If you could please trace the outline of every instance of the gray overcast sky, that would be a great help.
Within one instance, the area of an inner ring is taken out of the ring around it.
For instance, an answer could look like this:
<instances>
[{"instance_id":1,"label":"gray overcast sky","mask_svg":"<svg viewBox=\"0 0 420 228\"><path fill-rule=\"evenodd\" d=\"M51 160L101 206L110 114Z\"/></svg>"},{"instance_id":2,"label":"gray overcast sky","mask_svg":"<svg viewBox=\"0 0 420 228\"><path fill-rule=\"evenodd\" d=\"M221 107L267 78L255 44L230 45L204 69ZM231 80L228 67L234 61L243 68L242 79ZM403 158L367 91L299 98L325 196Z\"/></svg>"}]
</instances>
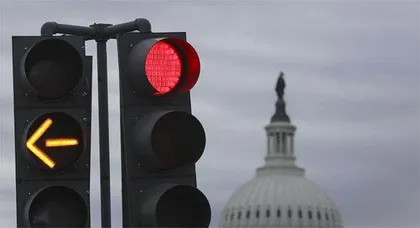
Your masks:
<instances>
[{"instance_id":1,"label":"gray overcast sky","mask_svg":"<svg viewBox=\"0 0 420 228\"><path fill-rule=\"evenodd\" d=\"M274 112L275 93L273 89L280 69L286 73L286 96L288 112L297 128L296 147L299 165L306 168L308 177L323 186L340 207L346 227L420 227L419 115L419 60L419 1L295 1L199 2L127 1L53 2L27 1L23 2L2 0L0 4L1 36L0 98L1 120L0 224L4 227L15 227L14 157L11 40L11 35L38 35L41 25L47 21L71 24L88 25L94 22L119 23L142 17L150 19L154 32L186 31L188 39L196 48L202 60L201 78L192 92L193 111L205 127L208 141L205 153L198 163L198 186L208 197L213 208L212 226L218 223L221 208L237 187L253 177L255 168L263 163L266 141L263 127ZM115 40L108 43L110 129L113 221L114 227L121 227L120 180L118 70ZM92 227L99 227L99 202L98 139L97 130L92 130ZM97 106L94 102L92 129L98 128ZM95 56L95 43L89 42L86 53Z\"/></svg>"}]
</instances>

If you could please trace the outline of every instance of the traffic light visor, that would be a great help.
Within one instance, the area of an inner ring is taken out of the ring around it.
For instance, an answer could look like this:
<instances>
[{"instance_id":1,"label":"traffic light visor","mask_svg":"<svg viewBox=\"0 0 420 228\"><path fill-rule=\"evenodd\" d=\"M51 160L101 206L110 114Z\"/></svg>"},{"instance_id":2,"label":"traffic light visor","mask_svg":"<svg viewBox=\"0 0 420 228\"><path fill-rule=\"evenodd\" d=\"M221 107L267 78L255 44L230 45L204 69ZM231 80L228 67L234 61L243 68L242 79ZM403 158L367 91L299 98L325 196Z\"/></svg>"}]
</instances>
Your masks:
<instances>
[{"instance_id":1,"label":"traffic light visor","mask_svg":"<svg viewBox=\"0 0 420 228\"><path fill-rule=\"evenodd\" d=\"M27 203L25 213L26 223L31 227L84 227L88 219L88 209L85 201L77 192L69 188L62 186L52 186L43 189L33 195Z\"/></svg>"},{"instance_id":2,"label":"traffic light visor","mask_svg":"<svg viewBox=\"0 0 420 228\"><path fill-rule=\"evenodd\" d=\"M200 63L198 55L194 48L190 44L183 40L172 38L164 39L148 39L139 43L133 48L129 58L129 67L132 81L141 92L156 95L156 96L168 94L172 92L187 92L191 90L196 83L198 79L200 71Z\"/></svg>"},{"instance_id":3,"label":"traffic light visor","mask_svg":"<svg viewBox=\"0 0 420 228\"><path fill-rule=\"evenodd\" d=\"M78 84L83 74L83 60L76 48L66 41L61 39L52 38L43 40L31 47L27 53L23 65L24 75L31 90L37 94L41 98L45 100L58 100L64 98L72 92Z\"/></svg>"}]
</instances>

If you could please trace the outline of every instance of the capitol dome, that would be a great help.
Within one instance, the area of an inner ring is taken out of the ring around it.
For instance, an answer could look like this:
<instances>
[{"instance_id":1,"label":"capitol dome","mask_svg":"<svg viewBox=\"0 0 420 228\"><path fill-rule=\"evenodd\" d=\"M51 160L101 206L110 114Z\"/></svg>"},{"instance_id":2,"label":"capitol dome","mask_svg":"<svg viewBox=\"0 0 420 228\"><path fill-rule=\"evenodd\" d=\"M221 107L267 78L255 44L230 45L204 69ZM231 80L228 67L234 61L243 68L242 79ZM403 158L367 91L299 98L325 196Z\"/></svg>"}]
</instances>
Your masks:
<instances>
[{"instance_id":1,"label":"capitol dome","mask_svg":"<svg viewBox=\"0 0 420 228\"><path fill-rule=\"evenodd\" d=\"M276 104L276 112L273 116L270 123L265 127L267 134L267 153L265 157L265 164L256 170L256 177L238 188L230 198L222 211L222 215L219 225L220 228L242 228L249 227L255 228L260 227L269 228L293 228L297 227L330 228L343 227L339 210L334 202L322 188L314 182L305 178L305 170L297 166L294 148L294 137L296 128L290 121L290 119L286 113L283 97L285 85L283 76L281 72L276 88L277 93L279 98Z\"/></svg>"}]
</instances>

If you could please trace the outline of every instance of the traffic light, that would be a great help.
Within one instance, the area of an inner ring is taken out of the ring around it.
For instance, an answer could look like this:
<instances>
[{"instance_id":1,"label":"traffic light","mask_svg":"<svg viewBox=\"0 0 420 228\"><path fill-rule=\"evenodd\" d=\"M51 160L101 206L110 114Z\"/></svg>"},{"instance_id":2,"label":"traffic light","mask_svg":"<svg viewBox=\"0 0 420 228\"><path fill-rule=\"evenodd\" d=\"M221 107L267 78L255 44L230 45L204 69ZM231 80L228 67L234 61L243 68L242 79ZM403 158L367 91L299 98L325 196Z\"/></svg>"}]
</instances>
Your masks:
<instances>
[{"instance_id":1,"label":"traffic light","mask_svg":"<svg viewBox=\"0 0 420 228\"><path fill-rule=\"evenodd\" d=\"M203 127L197 118L191 114L190 91L197 81L200 71L200 63L198 55L192 46L186 42L186 33L129 33L117 36L120 80L121 145L122 169L123 227L209 227L211 214L209 202L203 193L196 188L196 181L195 164L199 159L204 151L206 138Z\"/></svg>"},{"instance_id":2,"label":"traffic light","mask_svg":"<svg viewBox=\"0 0 420 228\"><path fill-rule=\"evenodd\" d=\"M90 227L89 190L90 174L91 94L92 70L92 56L85 56L84 46L85 42L84 37L70 36L14 36L12 40L13 50L13 75L14 97L15 145L16 186L17 208L17 227Z\"/></svg>"}]
</instances>

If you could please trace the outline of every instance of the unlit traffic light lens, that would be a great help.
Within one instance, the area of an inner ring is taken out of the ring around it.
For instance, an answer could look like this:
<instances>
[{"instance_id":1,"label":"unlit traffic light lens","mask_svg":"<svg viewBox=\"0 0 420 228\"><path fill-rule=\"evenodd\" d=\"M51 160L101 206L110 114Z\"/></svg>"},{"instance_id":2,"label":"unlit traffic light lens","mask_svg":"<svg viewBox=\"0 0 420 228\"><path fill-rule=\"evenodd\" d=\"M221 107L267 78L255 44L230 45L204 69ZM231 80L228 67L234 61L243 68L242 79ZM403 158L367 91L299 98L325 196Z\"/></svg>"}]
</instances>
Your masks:
<instances>
[{"instance_id":1,"label":"unlit traffic light lens","mask_svg":"<svg viewBox=\"0 0 420 228\"><path fill-rule=\"evenodd\" d=\"M148 159L145 165L155 166L151 168L157 168L164 169L179 165L194 164L200 158L204 151L206 139L204 130L199 120L192 115L188 113L180 111L164 111L152 113L145 117L138 122L135 127L135 144L140 155Z\"/></svg>"},{"instance_id":2,"label":"unlit traffic light lens","mask_svg":"<svg viewBox=\"0 0 420 228\"><path fill-rule=\"evenodd\" d=\"M83 65L82 58L76 49L66 41L59 39L46 39L36 44L29 50L24 63L24 72L31 89L40 97L46 100L56 100L62 98L71 93L78 84L83 74Z\"/></svg>"},{"instance_id":3,"label":"unlit traffic light lens","mask_svg":"<svg viewBox=\"0 0 420 228\"><path fill-rule=\"evenodd\" d=\"M167 184L158 185L145 191L145 195L144 199L141 203L138 220L140 227L180 227L184 228L191 227L209 227L211 216L211 210L209 202L203 193L195 187L188 185Z\"/></svg>"},{"instance_id":4,"label":"unlit traffic light lens","mask_svg":"<svg viewBox=\"0 0 420 228\"><path fill-rule=\"evenodd\" d=\"M143 93L158 95L165 95L174 92L187 92L191 90L196 83L198 79L200 71L200 61L197 53L193 47L184 40L171 38L165 39L147 39L137 44L132 50L128 59L128 69L130 73L131 79L137 90Z\"/></svg>"},{"instance_id":5,"label":"unlit traffic light lens","mask_svg":"<svg viewBox=\"0 0 420 228\"><path fill-rule=\"evenodd\" d=\"M72 117L64 113L57 112L42 115L30 124L26 137L25 144L25 150L34 161L43 169L56 171L65 169L77 162L84 150L84 136L82 128L79 122Z\"/></svg>"},{"instance_id":6,"label":"unlit traffic light lens","mask_svg":"<svg viewBox=\"0 0 420 228\"><path fill-rule=\"evenodd\" d=\"M34 195L32 199L28 203L25 217L31 228L32 227L84 227L88 218L88 211L87 206L83 198L75 191L66 187L60 186L53 186L44 189Z\"/></svg>"},{"instance_id":7,"label":"unlit traffic light lens","mask_svg":"<svg viewBox=\"0 0 420 228\"><path fill-rule=\"evenodd\" d=\"M164 192L158 201L156 209L156 220L159 227L208 227L210 221L211 211L209 203L207 199L202 192L192 186L182 185L178 185Z\"/></svg>"}]
</instances>

